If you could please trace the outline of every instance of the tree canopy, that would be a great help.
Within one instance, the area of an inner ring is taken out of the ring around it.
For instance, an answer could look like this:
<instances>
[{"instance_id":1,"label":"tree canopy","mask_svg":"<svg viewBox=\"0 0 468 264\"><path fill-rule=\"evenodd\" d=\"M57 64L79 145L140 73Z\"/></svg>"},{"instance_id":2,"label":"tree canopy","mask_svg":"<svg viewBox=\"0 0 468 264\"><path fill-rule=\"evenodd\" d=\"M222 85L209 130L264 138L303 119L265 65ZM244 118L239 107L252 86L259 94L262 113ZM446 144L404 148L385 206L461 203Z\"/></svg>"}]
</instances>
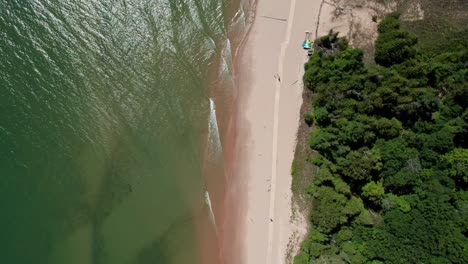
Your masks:
<instances>
[{"instance_id":1,"label":"tree canopy","mask_svg":"<svg viewBox=\"0 0 468 264\"><path fill-rule=\"evenodd\" d=\"M313 93L313 111L307 116L309 124L315 124L310 136L310 147L320 154L312 161L320 167L320 171L314 175L313 184L307 190L312 197L311 230L307 239L303 242L300 253L295 259L295 263L468 263L468 153L467 144L468 110L468 48L443 50L436 54L428 55L418 48L416 37L401 28L398 14L390 14L380 22L375 56L376 66L364 65L362 51L351 47L345 39L332 32L315 43L320 46L305 65L304 83Z\"/></svg>"}]
</instances>

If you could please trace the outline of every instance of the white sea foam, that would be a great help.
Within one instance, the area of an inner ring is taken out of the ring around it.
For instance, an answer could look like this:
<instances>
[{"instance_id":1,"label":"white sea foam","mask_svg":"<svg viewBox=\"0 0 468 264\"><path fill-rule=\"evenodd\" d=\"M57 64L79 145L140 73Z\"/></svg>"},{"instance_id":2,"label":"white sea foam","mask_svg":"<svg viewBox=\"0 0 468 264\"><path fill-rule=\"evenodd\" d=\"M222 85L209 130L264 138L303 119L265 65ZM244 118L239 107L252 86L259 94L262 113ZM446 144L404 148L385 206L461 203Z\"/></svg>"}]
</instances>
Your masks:
<instances>
[{"instance_id":1,"label":"white sea foam","mask_svg":"<svg viewBox=\"0 0 468 264\"><path fill-rule=\"evenodd\" d=\"M205 191L205 202L209 210L209 214L210 220L212 223L215 230L216 236L218 235L217 226L213 210L211 203L211 201L210 196L208 191Z\"/></svg>"},{"instance_id":2,"label":"white sea foam","mask_svg":"<svg viewBox=\"0 0 468 264\"><path fill-rule=\"evenodd\" d=\"M210 162L218 162L222 157L222 147L221 143L216 115L216 110L214 101L210 98L210 107L209 128L208 141L207 152L209 159Z\"/></svg>"},{"instance_id":3,"label":"white sea foam","mask_svg":"<svg viewBox=\"0 0 468 264\"><path fill-rule=\"evenodd\" d=\"M231 71L232 63L232 53L231 42L229 38L227 39L226 39L224 47L222 51L222 57L225 62L228 66L229 67L229 71Z\"/></svg>"},{"instance_id":4,"label":"white sea foam","mask_svg":"<svg viewBox=\"0 0 468 264\"><path fill-rule=\"evenodd\" d=\"M226 39L223 49L221 51L221 56L220 60L219 73L220 79L224 81L225 82L233 77L232 76L231 71L232 73L232 56L231 43L229 39Z\"/></svg>"},{"instance_id":5,"label":"white sea foam","mask_svg":"<svg viewBox=\"0 0 468 264\"><path fill-rule=\"evenodd\" d=\"M234 16L231 21L231 23L230 28L234 30L243 30L245 27L246 23L245 12L242 4L239 9Z\"/></svg>"}]
</instances>

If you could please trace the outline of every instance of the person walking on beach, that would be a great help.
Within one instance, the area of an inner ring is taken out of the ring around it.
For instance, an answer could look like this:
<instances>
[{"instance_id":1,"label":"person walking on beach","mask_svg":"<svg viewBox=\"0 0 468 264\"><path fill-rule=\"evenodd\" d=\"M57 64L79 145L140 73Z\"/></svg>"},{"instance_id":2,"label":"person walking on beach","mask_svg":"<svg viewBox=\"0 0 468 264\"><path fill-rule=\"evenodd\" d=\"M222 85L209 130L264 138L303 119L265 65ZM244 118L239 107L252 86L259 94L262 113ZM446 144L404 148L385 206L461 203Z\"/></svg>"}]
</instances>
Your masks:
<instances>
[{"instance_id":1,"label":"person walking on beach","mask_svg":"<svg viewBox=\"0 0 468 264\"><path fill-rule=\"evenodd\" d=\"M278 73L274 75L274 78L278 80L280 82L281 82L279 74Z\"/></svg>"}]
</instances>

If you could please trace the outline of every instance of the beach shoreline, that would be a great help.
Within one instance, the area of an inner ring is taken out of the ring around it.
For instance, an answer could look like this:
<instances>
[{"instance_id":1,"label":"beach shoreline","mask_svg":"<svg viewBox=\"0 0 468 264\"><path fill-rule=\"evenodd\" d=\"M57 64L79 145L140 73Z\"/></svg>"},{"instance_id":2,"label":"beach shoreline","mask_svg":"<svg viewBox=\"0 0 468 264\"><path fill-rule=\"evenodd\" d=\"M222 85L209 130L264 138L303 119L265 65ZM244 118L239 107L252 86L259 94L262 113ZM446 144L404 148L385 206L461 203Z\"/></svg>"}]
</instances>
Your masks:
<instances>
[{"instance_id":1,"label":"beach shoreline","mask_svg":"<svg viewBox=\"0 0 468 264\"><path fill-rule=\"evenodd\" d=\"M291 169L300 117L300 109L302 102L302 84L303 66L307 58L306 52L301 47L305 31L316 29L314 10L318 10L321 1L292 0L279 3L273 3L261 0L252 8L255 18L249 29L247 35L239 47L235 60L235 78L238 89L238 93L235 103L235 111L230 121L227 147L225 156L227 181L222 233L223 239L222 245L224 263L286 263L291 237L302 239L306 232L307 224L303 221L299 223L291 220L292 212Z\"/></svg>"}]
</instances>

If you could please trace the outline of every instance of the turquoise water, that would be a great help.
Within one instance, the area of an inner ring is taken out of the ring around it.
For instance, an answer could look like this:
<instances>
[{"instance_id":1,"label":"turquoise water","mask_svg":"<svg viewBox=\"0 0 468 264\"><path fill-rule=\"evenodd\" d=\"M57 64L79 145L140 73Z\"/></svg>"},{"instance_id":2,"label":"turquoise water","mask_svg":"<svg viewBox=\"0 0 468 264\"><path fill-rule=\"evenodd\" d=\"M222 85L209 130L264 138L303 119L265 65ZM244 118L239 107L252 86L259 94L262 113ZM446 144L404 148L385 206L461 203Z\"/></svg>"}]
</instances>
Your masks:
<instances>
[{"instance_id":1,"label":"turquoise water","mask_svg":"<svg viewBox=\"0 0 468 264\"><path fill-rule=\"evenodd\" d=\"M69 264L108 263L200 263L200 237L196 222L214 218L206 203L207 184L204 171L208 168L221 173L222 148L210 98L215 86L219 102L226 103L233 91L220 91L220 84L228 83L231 51L227 37L243 23L235 3L217 0L184 1L180 0L71 0L67 1L51 0L0 0L0 211L0 263L65 263ZM205 232L201 240L216 241L216 227L210 232Z\"/></svg>"}]
</instances>

